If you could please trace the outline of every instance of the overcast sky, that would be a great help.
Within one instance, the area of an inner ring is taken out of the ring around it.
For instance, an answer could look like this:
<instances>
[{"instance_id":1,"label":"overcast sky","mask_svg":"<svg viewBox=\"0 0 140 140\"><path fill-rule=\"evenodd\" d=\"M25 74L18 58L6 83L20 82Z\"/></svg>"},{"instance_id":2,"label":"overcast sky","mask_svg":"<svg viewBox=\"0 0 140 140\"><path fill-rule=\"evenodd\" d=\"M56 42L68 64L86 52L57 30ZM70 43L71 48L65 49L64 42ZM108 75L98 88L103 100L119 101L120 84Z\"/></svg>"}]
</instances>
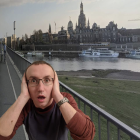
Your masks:
<instances>
[{"instance_id":1,"label":"overcast sky","mask_svg":"<svg viewBox=\"0 0 140 140\"><path fill-rule=\"evenodd\" d=\"M0 0L0 38L6 36L6 31L8 36L10 36L14 33L13 26L13 22L16 21L16 35L17 37L21 37L27 33L29 37L33 32L33 30L37 30L41 29L43 32L47 32L50 24L52 28L52 32L55 32L55 26L54 22L56 22L57 33L59 31L61 26L62 26L66 27L63 29L67 29L68 22L69 22L71 16L71 20L73 23L75 29L76 22L78 22L78 17L80 13L80 6L81 0ZM84 14L86 15L86 19L90 21L90 27L92 26L94 22L98 24L101 28L105 28L108 24L110 21L114 21L114 23L118 25L118 29L123 27L129 29L131 29L140 28L140 0L82 0L84 7ZM133 20L134 21L129 21L129 20Z\"/></svg>"}]
</instances>

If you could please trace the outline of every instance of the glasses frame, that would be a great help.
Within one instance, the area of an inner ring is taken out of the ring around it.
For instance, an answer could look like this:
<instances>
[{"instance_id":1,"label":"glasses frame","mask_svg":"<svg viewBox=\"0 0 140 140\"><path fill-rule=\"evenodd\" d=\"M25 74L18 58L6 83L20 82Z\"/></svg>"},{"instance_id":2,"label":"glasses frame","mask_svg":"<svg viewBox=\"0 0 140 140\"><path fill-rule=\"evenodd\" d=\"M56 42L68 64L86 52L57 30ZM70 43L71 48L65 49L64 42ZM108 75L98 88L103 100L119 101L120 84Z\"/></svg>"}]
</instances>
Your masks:
<instances>
[{"instance_id":1,"label":"glasses frame","mask_svg":"<svg viewBox=\"0 0 140 140\"><path fill-rule=\"evenodd\" d=\"M47 86L49 85L46 85L43 83L43 79L45 78L40 79L34 78L37 80L37 84L34 86L30 86L33 87L38 86L40 81L41 80L44 85ZM26 80L27 85L29 85L29 80ZM53 81L54 81L54 78L49 78ZM50 85L52 84L48 84Z\"/></svg>"}]
</instances>

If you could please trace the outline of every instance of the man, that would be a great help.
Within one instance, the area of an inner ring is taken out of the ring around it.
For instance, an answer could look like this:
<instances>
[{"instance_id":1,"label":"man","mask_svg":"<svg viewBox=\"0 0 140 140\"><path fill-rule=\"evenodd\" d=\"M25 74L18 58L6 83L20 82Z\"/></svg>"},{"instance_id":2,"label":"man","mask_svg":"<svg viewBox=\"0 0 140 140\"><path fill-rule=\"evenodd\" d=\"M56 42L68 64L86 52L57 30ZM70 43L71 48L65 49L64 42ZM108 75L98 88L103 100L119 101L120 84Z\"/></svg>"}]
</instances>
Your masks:
<instances>
[{"instance_id":1,"label":"man","mask_svg":"<svg viewBox=\"0 0 140 140\"><path fill-rule=\"evenodd\" d=\"M47 63L43 61L36 61L29 66L23 76L21 86L21 94L15 102L6 112L0 119L0 140L7 140L11 139L14 135L19 126L23 124L25 125L26 131L30 140L68 140L67 136L69 128L72 137L76 140L93 140L95 133L95 129L94 125L88 116L85 115L82 111L78 109L77 105L73 97L69 94L64 92L62 94L59 89L59 83L58 78L56 73L51 66Z\"/></svg>"}]
</instances>

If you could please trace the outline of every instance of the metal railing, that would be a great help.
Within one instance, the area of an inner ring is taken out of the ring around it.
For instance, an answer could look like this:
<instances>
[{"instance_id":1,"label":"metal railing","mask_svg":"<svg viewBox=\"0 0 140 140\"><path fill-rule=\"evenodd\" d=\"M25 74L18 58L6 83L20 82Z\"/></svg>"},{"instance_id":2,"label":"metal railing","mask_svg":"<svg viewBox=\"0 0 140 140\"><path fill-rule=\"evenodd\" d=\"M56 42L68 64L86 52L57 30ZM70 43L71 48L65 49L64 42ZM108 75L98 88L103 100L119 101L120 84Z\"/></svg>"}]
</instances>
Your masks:
<instances>
[{"instance_id":1,"label":"metal railing","mask_svg":"<svg viewBox=\"0 0 140 140\"><path fill-rule=\"evenodd\" d=\"M96 134L94 140L133 140L140 140L140 133L139 133L122 122L96 105L84 97L80 95L80 94L73 90L69 87L63 83L59 81L60 85L60 89L63 93L64 91L68 92L73 95L73 96L77 102L79 109L80 109L91 118L92 121L94 122L96 130ZM31 63L27 60L14 52L14 51L9 48L7 49L8 53L14 62L14 63L21 73L23 74L26 69ZM69 138L70 140L72 139L70 135L69 134Z\"/></svg>"}]
</instances>

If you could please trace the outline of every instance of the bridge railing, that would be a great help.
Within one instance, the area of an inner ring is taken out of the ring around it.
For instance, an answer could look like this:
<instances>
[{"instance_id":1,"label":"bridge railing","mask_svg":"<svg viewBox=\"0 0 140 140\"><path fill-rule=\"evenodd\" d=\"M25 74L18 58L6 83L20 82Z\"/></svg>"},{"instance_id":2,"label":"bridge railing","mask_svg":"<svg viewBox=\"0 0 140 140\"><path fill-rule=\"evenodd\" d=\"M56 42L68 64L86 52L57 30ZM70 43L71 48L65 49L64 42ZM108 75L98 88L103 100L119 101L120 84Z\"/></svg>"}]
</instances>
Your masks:
<instances>
[{"instance_id":1,"label":"bridge railing","mask_svg":"<svg viewBox=\"0 0 140 140\"><path fill-rule=\"evenodd\" d=\"M96 134L94 140L133 140L140 140L140 133L139 133L122 122L93 103L69 87L63 83L59 81L60 85L60 89L63 93L64 91L68 92L73 95L73 96L77 102L78 106L83 112L89 116L90 116L91 120L94 122L96 130ZM14 52L14 51L9 48L7 48L7 51L16 66L22 74L23 74L26 69L31 63L27 60ZM69 139L72 140L71 136L69 134Z\"/></svg>"}]
</instances>

